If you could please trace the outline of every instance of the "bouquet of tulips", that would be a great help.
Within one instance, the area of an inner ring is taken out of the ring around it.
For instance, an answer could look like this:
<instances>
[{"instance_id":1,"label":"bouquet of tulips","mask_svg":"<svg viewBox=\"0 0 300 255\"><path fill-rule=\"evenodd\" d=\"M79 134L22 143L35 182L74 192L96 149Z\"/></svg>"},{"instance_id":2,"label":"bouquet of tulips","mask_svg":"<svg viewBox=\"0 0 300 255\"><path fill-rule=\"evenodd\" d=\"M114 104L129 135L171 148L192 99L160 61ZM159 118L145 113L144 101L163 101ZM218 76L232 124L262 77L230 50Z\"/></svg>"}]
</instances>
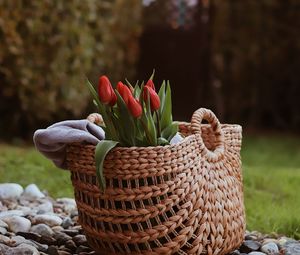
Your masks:
<instances>
[{"instance_id":1,"label":"bouquet of tulips","mask_svg":"<svg viewBox=\"0 0 300 255\"><path fill-rule=\"evenodd\" d=\"M154 71L149 80L145 83L136 82L134 86L126 80L126 83L119 81L115 87L112 86L109 80L106 76L100 76L98 84L98 92L88 80L87 83L94 97L94 103L102 116L104 123L102 127L105 132L105 140L101 141L96 147L95 154L96 170L101 191L105 189L105 180L103 174L103 162L108 152L116 146L124 146L128 147L133 146L147 146L168 145L178 131L178 123L172 121L172 114L171 90L169 81L163 81L158 93L156 91L153 81Z\"/></svg>"}]
</instances>

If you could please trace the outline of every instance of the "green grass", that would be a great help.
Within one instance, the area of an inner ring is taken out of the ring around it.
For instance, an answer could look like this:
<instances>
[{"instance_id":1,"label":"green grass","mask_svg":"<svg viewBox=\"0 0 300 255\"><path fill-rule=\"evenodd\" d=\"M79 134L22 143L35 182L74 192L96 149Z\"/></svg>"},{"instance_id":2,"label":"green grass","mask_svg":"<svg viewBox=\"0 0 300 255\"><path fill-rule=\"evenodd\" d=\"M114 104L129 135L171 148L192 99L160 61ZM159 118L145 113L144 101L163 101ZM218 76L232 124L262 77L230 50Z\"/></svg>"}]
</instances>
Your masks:
<instances>
[{"instance_id":1,"label":"green grass","mask_svg":"<svg viewBox=\"0 0 300 255\"><path fill-rule=\"evenodd\" d=\"M244 138L243 143L242 154L245 200L247 219L247 228L251 230L256 230L267 233L272 232L276 232L300 239L300 137L272 135L270 136L256 135ZM69 172L58 169L48 160L41 155L32 147L20 147L3 144L0 144L0 182L17 182L24 186L31 183L36 183L42 189L48 190L50 195L56 197L69 196L73 196L72 186L70 180Z\"/></svg>"},{"instance_id":2,"label":"green grass","mask_svg":"<svg viewBox=\"0 0 300 255\"><path fill-rule=\"evenodd\" d=\"M245 201L247 217L247 228L251 230L258 230L264 232L275 232L284 234L300 239L300 138L291 136L259 136L251 137L244 139L242 150Z\"/></svg>"},{"instance_id":3,"label":"green grass","mask_svg":"<svg viewBox=\"0 0 300 255\"><path fill-rule=\"evenodd\" d=\"M25 186L31 183L36 183L41 190L47 190L51 196L58 197L69 197L73 196L72 185L70 179L70 175L69 171L61 170L55 167L53 163L42 155L33 147L18 147L4 144L0 144L0 183L7 182L15 182Z\"/></svg>"}]
</instances>

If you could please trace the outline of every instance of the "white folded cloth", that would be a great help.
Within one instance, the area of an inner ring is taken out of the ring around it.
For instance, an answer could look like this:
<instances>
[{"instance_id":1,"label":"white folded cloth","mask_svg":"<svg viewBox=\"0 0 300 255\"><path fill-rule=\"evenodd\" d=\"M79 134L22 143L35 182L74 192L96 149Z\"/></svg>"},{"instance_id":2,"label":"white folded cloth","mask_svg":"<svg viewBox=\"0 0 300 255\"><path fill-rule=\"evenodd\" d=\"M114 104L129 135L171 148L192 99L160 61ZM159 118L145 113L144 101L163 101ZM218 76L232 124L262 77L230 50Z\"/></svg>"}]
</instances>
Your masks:
<instances>
[{"instance_id":1,"label":"white folded cloth","mask_svg":"<svg viewBox=\"0 0 300 255\"><path fill-rule=\"evenodd\" d=\"M40 129L35 132L33 138L34 143L37 149L44 155L48 158L52 160L56 166L61 168L66 169L66 148L67 144L84 142L95 145L105 138L105 134L103 129L95 124L85 119L83 120L71 120L59 122L44 129Z\"/></svg>"}]
</instances>

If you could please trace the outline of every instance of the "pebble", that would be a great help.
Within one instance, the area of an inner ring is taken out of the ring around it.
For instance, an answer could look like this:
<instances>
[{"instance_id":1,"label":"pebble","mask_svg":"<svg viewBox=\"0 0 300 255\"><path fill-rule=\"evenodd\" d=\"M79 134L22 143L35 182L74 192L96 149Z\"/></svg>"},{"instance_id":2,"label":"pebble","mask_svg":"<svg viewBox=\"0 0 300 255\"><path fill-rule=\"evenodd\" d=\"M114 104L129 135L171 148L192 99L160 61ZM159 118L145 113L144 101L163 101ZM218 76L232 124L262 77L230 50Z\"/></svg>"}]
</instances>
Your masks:
<instances>
[{"instance_id":1,"label":"pebble","mask_svg":"<svg viewBox=\"0 0 300 255\"><path fill-rule=\"evenodd\" d=\"M0 220L0 227L4 228L8 228L8 226L4 221Z\"/></svg>"},{"instance_id":2,"label":"pebble","mask_svg":"<svg viewBox=\"0 0 300 255\"><path fill-rule=\"evenodd\" d=\"M10 216L12 217L7 217L4 219L5 223L7 223L9 230L15 233L20 232L26 232L30 230L31 224L30 220L27 219L23 217L17 216Z\"/></svg>"},{"instance_id":3,"label":"pebble","mask_svg":"<svg viewBox=\"0 0 300 255\"><path fill-rule=\"evenodd\" d=\"M256 251L260 248L261 244L257 241L249 240L245 240L242 245L240 249L241 253L242 252L248 253L252 251Z\"/></svg>"},{"instance_id":4,"label":"pebble","mask_svg":"<svg viewBox=\"0 0 300 255\"><path fill-rule=\"evenodd\" d=\"M72 238L66 234L62 232L55 232L53 236L56 239L58 244L61 245L68 241L69 240L73 239Z\"/></svg>"},{"instance_id":5,"label":"pebble","mask_svg":"<svg viewBox=\"0 0 300 255\"><path fill-rule=\"evenodd\" d=\"M38 250L35 247L28 244L23 243L18 246L13 248L9 248L6 252L5 254L8 255L38 255L40 254Z\"/></svg>"},{"instance_id":6,"label":"pebble","mask_svg":"<svg viewBox=\"0 0 300 255\"><path fill-rule=\"evenodd\" d=\"M267 255L265 253L261 252L254 251L254 252L247 253L250 255Z\"/></svg>"},{"instance_id":7,"label":"pebble","mask_svg":"<svg viewBox=\"0 0 300 255\"><path fill-rule=\"evenodd\" d=\"M3 183L5 184L0 184L0 199L14 199L20 197L23 192L23 187L21 185L14 183Z\"/></svg>"},{"instance_id":8,"label":"pebble","mask_svg":"<svg viewBox=\"0 0 300 255\"><path fill-rule=\"evenodd\" d=\"M27 186L24 191L22 195L30 198L44 198L45 196L35 184L31 184Z\"/></svg>"},{"instance_id":9,"label":"pebble","mask_svg":"<svg viewBox=\"0 0 300 255\"><path fill-rule=\"evenodd\" d=\"M36 209L38 215L39 214L52 213L54 212L52 203L49 201L45 201L45 202L39 205L38 205Z\"/></svg>"},{"instance_id":10,"label":"pebble","mask_svg":"<svg viewBox=\"0 0 300 255\"><path fill-rule=\"evenodd\" d=\"M74 237L73 236L73 241L80 245L87 245L87 240L85 235L78 235Z\"/></svg>"},{"instance_id":11,"label":"pebble","mask_svg":"<svg viewBox=\"0 0 300 255\"><path fill-rule=\"evenodd\" d=\"M63 219L62 226L65 230L66 229L74 225L74 224L71 218L70 217L66 217Z\"/></svg>"},{"instance_id":12,"label":"pebble","mask_svg":"<svg viewBox=\"0 0 300 255\"><path fill-rule=\"evenodd\" d=\"M62 224L62 220L59 216L47 214L40 214L42 215L37 215L34 217L34 221L37 223L44 223L48 225L49 226L57 226Z\"/></svg>"},{"instance_id":13,"label":"pebble","mask_svg":"<svg viewBox=\"0 0 300 255\"><path fill-rule=\"evenodd\" d=\"M7 229L3 227L0 227L0 234L5 235L6 235L7 231Z\"/></svg>"},{"instance_id":14,"label":"pebble","mask_svg":"<svg viewBox=\"0 0 300 255\"><path fill-rule=\"evenodd\" d=\"M0 243L0 254L6 254L6 252L10 247L4 244Z\"/></svg>"},{"instance_id":15,"label":"pebble","mask_svg":"<svg viewBox=\"0 0 300 255\"><path fill-rule=\"evenodd\" d=\"M4 221L3 219L7 217L16 216L25 216L24 212L21 210L7 210L9 211L4 211L0 212L0 220L1 218L3 222Z\"/></svg>"},{"instance_id":16,"label":"pebble","mask_svg":"<svg viewBox=\"0 0 300 255\"><path fill-rule=\"evenodd\" d=\"M283 248L285 252L285 255L300 255L300 242L292 241L294 242L290 242L284 245Z\"/></svg>"},{"instance_id":17,"label":"pebble","mask_svg":"<svg viewBox=\"0 0 300 255\"><path fill-rule=\"evenodd\" d=\"M269 255L273 255L278 253L279 251L277 244L273 242L270 242L265 244L261 247L261 251Z\"/></svg>"},{"instance_id":18,"label":"pebble","mask_svg":"<svg viewBox=\"0 0 300 255\"><path fill-rule=\"evenodd\" d=\"M69 213L69 214L73 212L73 211L77 211L77 208L75 199L69 198L59 198L61 199L57 199L57 202L61 204L65 212Z\"/></svg>"},{"instance_id":19,"label":"pebble","mask_svg":"<svg viewBox=\"0 0 300 255\"><path fill-rule=\"evenodd\" d=\"M31 227L30 231L34 233L38 234L42 236L48 236L46 237L52 236L54 232L53 231L48 225L42 223L42 224L35 225Z\"/></svg>"},{"instance_id":20,"label":"pebble","mask_svg":"<svg viewBox=\"0 0 300 255\"><path fill-rule=\"evenodd\" d=\"M4 235L0 235L0 243L4 244L8 244L11 243L11 239L8 237Z\"/></svg>"},{"instance_id":21,"label":"pebble","mask_svg":"<svg viewBox=\"0 0 300 255\"><path fill-rule=\"evenodd\" d=\"M61 226L55 226L51 228L53 229L52 230L56 232L64 232L64 228Z\"/></svg>"}]
</instances>

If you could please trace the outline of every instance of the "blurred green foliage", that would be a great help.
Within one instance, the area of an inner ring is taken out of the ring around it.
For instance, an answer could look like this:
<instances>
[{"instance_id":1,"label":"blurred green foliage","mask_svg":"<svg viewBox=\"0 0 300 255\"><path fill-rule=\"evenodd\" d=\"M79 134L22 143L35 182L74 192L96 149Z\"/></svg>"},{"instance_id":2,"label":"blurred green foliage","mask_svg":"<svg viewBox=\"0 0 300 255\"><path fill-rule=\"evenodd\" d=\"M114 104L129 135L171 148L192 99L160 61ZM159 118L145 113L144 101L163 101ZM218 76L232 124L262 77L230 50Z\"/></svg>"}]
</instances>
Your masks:
<instances>
[{"instance_id":1,"label":"blurred green foliage","mask_svg":"<svg viewBox=\"0 0 300 255\"><path fill-rule=\"evenodd\" d=\"M2 137L6 137L10 134L25 136L31 133L34 129L48 125L53 122L63 119L75 117L80 117L91 100L84 81L86 76L94 80L98 75L106 73L115 81L126 76L130 79L134 74L134 66L138 52L137 39L141 30L140 24L141 2L137 0L124 0L102 1L92 0L54 1L50 0L40 1L4 0L0 2L0 113L1 117L0 128Z\"/></svg>"}]
</instances>

